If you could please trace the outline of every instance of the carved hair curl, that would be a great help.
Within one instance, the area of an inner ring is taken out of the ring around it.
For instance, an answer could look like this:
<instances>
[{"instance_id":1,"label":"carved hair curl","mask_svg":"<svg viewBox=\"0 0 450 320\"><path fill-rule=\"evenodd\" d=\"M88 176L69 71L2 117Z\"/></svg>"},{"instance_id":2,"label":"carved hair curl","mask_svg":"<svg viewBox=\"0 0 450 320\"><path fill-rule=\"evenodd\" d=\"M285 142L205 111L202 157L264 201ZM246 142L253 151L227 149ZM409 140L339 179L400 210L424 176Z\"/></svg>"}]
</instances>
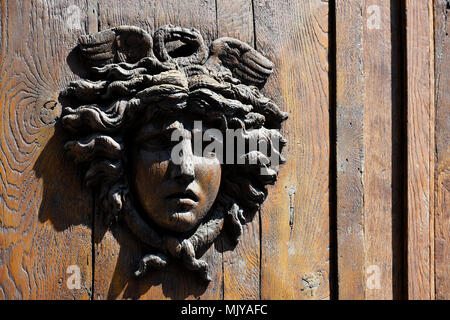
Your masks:
<instances>
[{"instance_id":1,"label":"carved hair curl","mask_svg":"<svg viewBox=\"0 0 450 320\"><path fill-rule=\"evenodd\" d=\"M62 123L73 139L65 144L65 148L76 163L88 163L88 168L83 179L87 185L95 188L108 224L123 218L139 239L157 252L143 257L136 275L140 275L150 268L160 268L166 265L168 254L181 259L187 268L200 272L203 278L209 280L206 262L196 259L195 254L212 243L225 225L231 238L237 241L242 232L242 227L248 213L258 210L267 196L266 185L276 182L278 168L270 163L270 159L260 151L251 151L244 155L247 165L222 165L222 178L218 196L212 208L195 232L185 238L177 239L165 236L161 231L145 222L139 214L130 193L127 178L126 135L131 129L151 120L160 113L189 113L221 123L221 130L241 128L242 138L247 143L254 138L268 146L269 153L278 157L278 163L284 162L281 152L285 142L279 130L281 123L288 117L274 102L262 95L258 88L263 84L272 71L272 63L246 44L235 39L221 38L213 42L209 51L198 31L172 26L164 26L156 31L152 39L145 31L134 27L120 27L80 38L79 46L90 71L88 79L81 79L70 83L60 96L70 102L63 110ZM188 56L167 51L166 42L180 40L191 47L191 52ZM265 169L265 174L261 174L261 168Z\"/></svg>"}]
</instances>

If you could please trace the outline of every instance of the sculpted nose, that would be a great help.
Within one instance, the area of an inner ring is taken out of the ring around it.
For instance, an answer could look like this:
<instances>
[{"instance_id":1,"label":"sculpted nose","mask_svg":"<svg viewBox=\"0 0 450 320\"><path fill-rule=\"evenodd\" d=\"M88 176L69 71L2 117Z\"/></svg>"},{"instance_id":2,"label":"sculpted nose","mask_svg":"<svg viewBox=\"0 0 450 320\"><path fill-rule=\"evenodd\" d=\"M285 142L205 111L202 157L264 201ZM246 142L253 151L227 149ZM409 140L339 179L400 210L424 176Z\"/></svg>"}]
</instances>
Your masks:
<instances>
[{"instance_id":1,"label":"sculpted nose","mask_svg":"<svg viewBox=\"0 0 450 320\"><path fill-rule=\"evenodd\" d=\"M194 158L192 150L191 141L188 139L183 139L176 157L172 159L173 166L173 170L171 172L171 178L173 179L180 180L184 182L188 182L193 181L195 177Z\"/></svg>"}]
</instances>

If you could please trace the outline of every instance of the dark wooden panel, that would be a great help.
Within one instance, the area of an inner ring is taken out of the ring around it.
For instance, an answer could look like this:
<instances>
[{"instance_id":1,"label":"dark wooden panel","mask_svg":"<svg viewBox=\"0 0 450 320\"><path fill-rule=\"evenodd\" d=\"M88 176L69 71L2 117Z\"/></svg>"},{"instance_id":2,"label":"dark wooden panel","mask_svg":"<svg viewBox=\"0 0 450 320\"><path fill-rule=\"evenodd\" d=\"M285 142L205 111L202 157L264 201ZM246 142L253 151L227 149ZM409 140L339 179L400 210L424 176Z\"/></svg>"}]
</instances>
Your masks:
<instances>
[{"instance_id":1,"label":"dark wooden panel","mask_svg":"<svg viewBox=\"0 0 450 320\"><path fill-rule=\"evenodd\" d=\"M255 0L254 4L256 39L256 47L270 58L275 64L275 73L269 80L265 87L265 94L273 99L290 115L284 126L283 133L289 141L284 152L288 162L281 168L277 184L269 189L269 196L261 211L262 223L261 291L263 299L329 299L329 162L330 152L329 129L328 37L328 2L319 0L297 1L275 1Z\"/></svg>"},{"instance_id":2,"label":"dark wooden panel","mask_svg":"<svg viewBox=\"0 0 450 320\"><path fill-rule=\"evenodd\" d=\"M89 28L90 14L86 13L86 1L1 1L0 98L0 151L1 201L0 264L0 299L90 299L92 281L91 224L93 208L90 194L81 185L81 179L71 161L65 158L63 150L64 138L59 127L54 125L60 110L58 99L59 90L75 77L66 60L78 36ZM70 265L79 265L82 279L80 289L71 290L65 285L69 275L65 272Z\"/></svg>"}]
</instances>

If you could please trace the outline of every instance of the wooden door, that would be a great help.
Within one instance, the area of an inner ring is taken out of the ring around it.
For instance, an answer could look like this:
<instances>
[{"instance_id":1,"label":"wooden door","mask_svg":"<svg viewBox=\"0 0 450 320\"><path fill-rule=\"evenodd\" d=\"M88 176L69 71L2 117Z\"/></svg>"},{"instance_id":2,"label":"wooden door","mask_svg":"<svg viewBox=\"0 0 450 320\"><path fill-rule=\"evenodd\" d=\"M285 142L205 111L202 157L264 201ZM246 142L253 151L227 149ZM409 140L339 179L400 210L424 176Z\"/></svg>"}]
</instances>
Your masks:
<instances>
[{"instance_id":1,"label":"wooden door","mask_svg":"<svg viewBox=\"0 0 450 320\"><path fill-rule=\"evenodd\" d=\"M446 22L449 7L447 1L329 0L191 0L88 0L2 0L0 32L0 299L402 299L444 299L450 296L449 248L449 187L448 28ZM201 257L209 263L212 282L202 283L190 272L175 264L137 280L132 277L134 263L143 253L142 246L127 229L117 225L107 229L99 218L98 207L90 189L83 185L82 175L62 151L66 138L59 122L61 110L58 94L71 81L78 78L74 50L79 36L123 25L137 26L151 33L166 23L200 30L207 45L219 37L230 36L246 42L274 62L274 72L263 89L264 94L278 104L290 116L281 129L288 142L284 152L287 163L281 167L278 178L262 208L246 224L239 244L235 247L221 235ZM73 288L69 284L75 272L81 276L80 287Z\"/></svg>"}]
</instances>

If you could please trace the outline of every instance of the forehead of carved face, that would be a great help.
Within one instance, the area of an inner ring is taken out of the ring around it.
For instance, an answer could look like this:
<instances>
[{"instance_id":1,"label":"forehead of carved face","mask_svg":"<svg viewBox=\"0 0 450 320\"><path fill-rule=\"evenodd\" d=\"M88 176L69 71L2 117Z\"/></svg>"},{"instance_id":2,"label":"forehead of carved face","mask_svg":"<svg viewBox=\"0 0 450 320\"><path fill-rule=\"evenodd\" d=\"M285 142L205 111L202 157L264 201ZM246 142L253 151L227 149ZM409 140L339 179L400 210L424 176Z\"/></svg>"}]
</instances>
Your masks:
<instances>
[{"instance_id":1,"label":"forehead of carved face","mask_svg":"<svg viewBox=\"0 0 450 320\"><path fill-rule=\"evenodd\" d=\"M194 119L186 117L173 117L155 120L140 127L132 138L130 166L131 172L131 183L146 217L161 227L165 229L177 232L185 232L193 230L209 212L218 194L221 176L221 166L220 162L214 153L203 154L202 152L194 152L194 139L201 138L202 133L194 124ZM202 123L202 131L209 128Z\"/></svg>"}]
</instances>

